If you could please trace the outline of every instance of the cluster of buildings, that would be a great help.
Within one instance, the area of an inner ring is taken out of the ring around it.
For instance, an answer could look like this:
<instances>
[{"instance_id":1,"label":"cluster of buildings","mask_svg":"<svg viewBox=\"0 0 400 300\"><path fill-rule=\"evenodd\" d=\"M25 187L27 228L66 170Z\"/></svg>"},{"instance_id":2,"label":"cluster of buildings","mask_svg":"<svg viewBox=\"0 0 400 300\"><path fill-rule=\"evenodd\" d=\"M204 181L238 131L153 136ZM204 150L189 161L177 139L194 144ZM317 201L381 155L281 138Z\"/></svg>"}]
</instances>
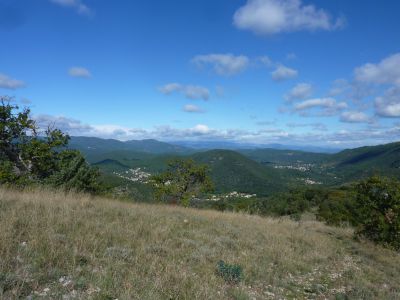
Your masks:
<instances>
[{"instance_id":1,"label":"cluster of buildings","mask_svg":"<svg viewBox=\"0 0 400 300\"><path fill-rule=\"evenodd\" d=\"M147 183L149 178L151 175L150 173L146 172L139 167L139 168L134 169L130 169L123 172L118 172L114 171L113 174L121 178L126 179L133 182Z\"/></svg>"}]
</instances>

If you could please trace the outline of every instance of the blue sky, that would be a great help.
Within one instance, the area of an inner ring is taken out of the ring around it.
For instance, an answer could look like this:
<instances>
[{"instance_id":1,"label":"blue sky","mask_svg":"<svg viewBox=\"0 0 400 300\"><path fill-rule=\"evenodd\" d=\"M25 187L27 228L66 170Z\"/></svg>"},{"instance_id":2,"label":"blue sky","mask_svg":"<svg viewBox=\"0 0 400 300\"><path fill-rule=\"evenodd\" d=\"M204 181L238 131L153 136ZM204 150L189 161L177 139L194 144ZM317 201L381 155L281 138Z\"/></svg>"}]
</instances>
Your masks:
<instances>
[{"instance_id":1,"label":"blue sky","mask_svg":"<svg viewBox=\"0 0 400 300\"><path fill-rule=\"evenodd\" d=\"M131 139L154 138L168 141L179 140L225 140L241 142L303 144L338 147L352 147L398 140L400 135L400 22L400 2L396 0L379 1L267 0L207 0L197 1L175 0L168 1L96 0L0 0L0 34L4 45L0 48L0 95L12 96L20 105L29 105L39 125L52 123L73 135L95 136L125 140Z\"/></svg>"}]
</instances>

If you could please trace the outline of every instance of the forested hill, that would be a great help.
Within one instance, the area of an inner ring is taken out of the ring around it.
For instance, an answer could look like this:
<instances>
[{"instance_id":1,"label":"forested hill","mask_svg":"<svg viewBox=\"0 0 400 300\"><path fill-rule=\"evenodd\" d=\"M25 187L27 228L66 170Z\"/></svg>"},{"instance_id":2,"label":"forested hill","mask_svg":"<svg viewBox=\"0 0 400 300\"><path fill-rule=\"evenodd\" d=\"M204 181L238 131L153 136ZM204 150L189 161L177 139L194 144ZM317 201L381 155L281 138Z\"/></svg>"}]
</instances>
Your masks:
<instances>
[{"instance_id":1,"label":"forested hill","mask_svg":"<svg viewBox=\"0 0 400 300\"><path fill-rule=\"evenodd\" d=\"M242 149L232 150L218 149L214 150L194 149L153 140L133 141L123 142L115 140L106 140L97 138L73 137L69 147L81 150L92 164L95 164L108 174L116 172L125 172L131 169L140 168L152 174L164 170L168 161L174 158L191 158L198 162L209 164L211 171L211 175L219 192L237 191L262 195L267 195L297 186L310 185L339 185L351 182L374 174L387 175L400 178L400 142L345 150L335 154L305 152L296 150L262 149Z\"/></svg>"}]
</instances>

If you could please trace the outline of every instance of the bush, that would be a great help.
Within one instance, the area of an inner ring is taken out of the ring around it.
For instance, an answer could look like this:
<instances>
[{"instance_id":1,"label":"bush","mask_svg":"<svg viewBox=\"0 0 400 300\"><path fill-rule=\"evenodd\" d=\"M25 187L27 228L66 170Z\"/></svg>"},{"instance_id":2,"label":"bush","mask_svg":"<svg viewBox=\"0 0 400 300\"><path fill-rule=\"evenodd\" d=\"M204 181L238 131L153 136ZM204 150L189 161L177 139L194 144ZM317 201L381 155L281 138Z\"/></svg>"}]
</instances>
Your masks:
<instances>
[{"instance_id":1,"label":"bush","mask_svg":"<svg viewBox=\"0 0 400 300\"><path fill-rule=\"evenodd\" d=\"M343 226L343 225L347 226L349 225L356 226L358 222L356 218L357 212L355 201L355 193L354 186L349 187L344 187L339 189L326 191L318 207L317 216L317 220L325 221L328 225Z\"/></svg>"},{"instance_id":2,"label":"bush","mask_svg":"<svg viewBox=\"0 0 400 300\"><path fill-rule=\"evenodd\" d=\"M360 224L357 233L375 242L395 249L400 251L400 182L394 179L382 178L376 176L368 179L360 183L356 186L357 196L356 195L357 215L358 223Z\"/></svg>"},{"instance_id":3,"label":"bush","mask_svg":"<svg viewBox=\"0 0 400 300\"><path fill-rule=\"evenodd\" d=\"M217 274L223 278L226 282L235 284L240 282L243 278L243 272L241 266L237 265L226 264L225 262L221 260L217 264Z\"/></svg>"}]
</instances>

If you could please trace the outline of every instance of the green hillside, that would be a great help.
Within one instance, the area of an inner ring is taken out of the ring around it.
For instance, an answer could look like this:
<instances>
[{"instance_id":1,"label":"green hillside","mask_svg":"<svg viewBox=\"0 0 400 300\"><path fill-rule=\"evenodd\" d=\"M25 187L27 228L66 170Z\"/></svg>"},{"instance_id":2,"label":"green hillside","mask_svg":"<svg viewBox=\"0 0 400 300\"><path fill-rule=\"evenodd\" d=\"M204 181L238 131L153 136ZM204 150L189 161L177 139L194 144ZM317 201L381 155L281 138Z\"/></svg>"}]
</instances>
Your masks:
<instances>
[{"instance_id":1,"label":"green hillside","mask_svg":"<svg viewBox=\"0 0 400 300\"><path fill-rule=\"evenodd\" d=\"M348 299L399 299L400 254L363 240L355 242L351 228L335 228L313 221L294 222L284 218L274 219L240 214L183 208L174 206L124 203L107 199L94 198L86 195L59 193L37 190L18 192L0 188L0 299ZM215 271L219 260L240 266L243 271L242 280L236 284L228 283Z\"/></svg>"},{"instance_id":2,"label":"green hillside","mask_svg":"<svg viewBox=\"0 0 400 300\"><path fill-rule=\"evenodd\" d=\"M337 177L344 183L348 181L356 180L362 178L375 174L395 177L400 179L400 142L392 143L383 145L362 147L354 149L345 150L336 154L332 155L325 161L325 165L332 168Z\"/></svg>"},{"instance_id":3,"label":"green hillside","mask_svg":"<svg viewBox=\"0 0 400 300\"><path fill-rule=\"evenodd\" d=\"M246 157L237 152L228 150L212 150L207 152L197 153L191 156L197 162L208 164L211 169L211 176L217 187L218 191L223 192L236 191L261 195L266 195L285 190L296 181L292 173L286 172L262 165L257 162Z\"/></svg>"},{"instance_id":4,"label":"green hillside","mask_svg":"<svg viewBox=\"0 0 400 300\"><path fill-rule=\"evenodd\" d=\"M264 164L279 164L302 163L316 163L321 162L328 158L331 154L321 153L316 153L300 151L292 150L281 150L266 148L264 149L253 149L239 150L239 152L248 157L254 160Z\"/></svg>"}]
</instances>

